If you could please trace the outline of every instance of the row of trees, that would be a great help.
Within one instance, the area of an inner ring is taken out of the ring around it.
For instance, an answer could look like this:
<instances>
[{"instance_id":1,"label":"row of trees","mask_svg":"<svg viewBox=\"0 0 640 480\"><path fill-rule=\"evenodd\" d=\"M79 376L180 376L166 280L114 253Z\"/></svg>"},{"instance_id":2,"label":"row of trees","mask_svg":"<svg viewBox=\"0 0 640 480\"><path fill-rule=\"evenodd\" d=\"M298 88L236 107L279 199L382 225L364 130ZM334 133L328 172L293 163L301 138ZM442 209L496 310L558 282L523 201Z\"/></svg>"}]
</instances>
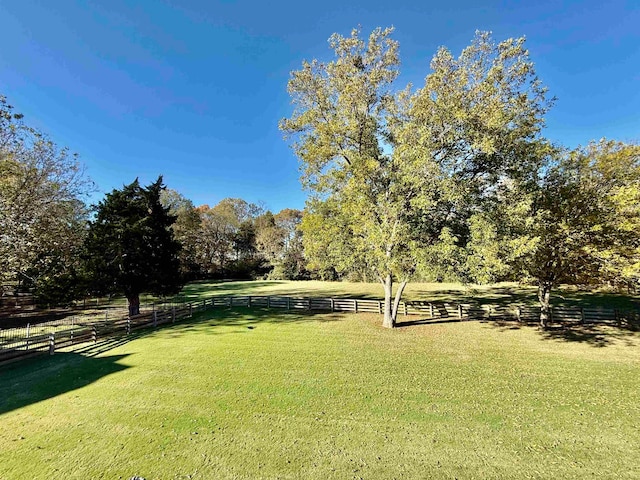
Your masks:
<instances>
[{"instance_id":1,"label":"row of trees","mask_svg":"<svg viewBox=\"0 0 640 480\"><path fill-rule=\"evenodd\" d=\"M273 278L301 279L306 274L298 225L301 218L301 211L284 210L275 215L241 199L225 199L211 209L207 204L197 208L180 193L165 188L160 177L156 182L143 188L137 180L120 190L114 190L97 206L95 218L88 223L87 233L80 256L84 277L76 279L76 284L99 294L124 293L128 300L130 316L139 313L139 295L144 292L160 295L177 294L186 281L201 278L252 278L269 275Z\"/></svg>"},{"instance_id":2,"label":"row of trees","mask_svg":"<svg viewBox=\"0 0 640 480\"><path fill-rule=\"evenodd\" d=\"M225 199L212 208L206 205L196 207L180 193L165 188L161 179L146 187L134 182L110 193L95 207L87 206L87 200L93 188L76 156L59 147L44 134L26 125L4 97L0 97L0 296L8 289L30 289L41 304L64 304L88 294L126 294L133 312L137 311L140 292L167 294L178 292L185 281L203 278L248 278L263 277L297 279L308 277L302 250L301 232L297 229L303 215L299 210L286 209L274 215L260 206L238 199Z\"/></svg>"},{"instance_id":3,"label":"row of trees","mask_svg":"<svg viewBox=\"0 0 640 480\"><path fill-rule=\"evenodd\" d=\"M206 205L195 207L192 202L176 191L168 189L161 194L161 201L177 219L172 230L182 246L180 254L182 275L189 279L204 278L223 278L246 279L252 278L293 279L304 279L308 277L302 250L301 232L298 228L302 218L302 211L287 208L275 214L260 206L238 198L226 198L213 207Z\"/></svg>"},{"instance_id":4,"label":"row of trees","mask_svg":"<svg viewBox=\"0 0 640 480\"><path fill-rule=\"evenodd\" d=\"M24 123L0 97L0 273L4 284L11 280L30 285L44 302L66 301L88 293L125 293L135 314L143 290L165 295L177 291L185 281L201 278L376 279L384 286L384 326L393 327L404 288L411 279L445 279L479 283L509 280L537 282L542 310L541 323L547 325L552 289L561 282L635 288L640 278L640 145L602 139L572 150L555 144L543 136L544 116L553 103L539 79L521 38L496 43L481 31L456 59L445 47L436 52L423 87L395 87L399 72L398 43L392 39L392 29L376 29L365 41L355 29L349 37L334 35L329 39L336 58L329 62L309 61L292 74L289 85L295 111L280 123L302 163L303 181L312 194L304 212L287 209L275 214L241 199L225 199L213 207L197 207L180 193L165 188L160 180L144 188L137 181L109 194L91 214L84 201L91 186L75 157Z\"/></svg>"},{"instance_id":5,"label":"row of trees","mask_svg":"<svg viewBox=\"0 0 640 480\"><path fill-rule=\"evenodd\" d=\"M412 278L453 278L480 284L497 280L537 281L542 312L541 323L547 326L550 292L559 283L638 285L640 263L639 208L640 151L638 145L604 140L570 151L543 137L544 117L553 102L535 72L522 38L495 43L488 32L480 32L456 59L445 47L435 54L423 87L395 87L399 72L398 43L392 39L393 29L377 29L365 40L356 29L348 38L335 34L328 40L335 56L330 62L306 61L300 70L292 72L288 87L295 110L279 124L303 165L303 181L312 194L302 224L305 252L313 268L353 272L381 281L385 295L384 325L393 328L404 287Z\"/></svg>"}]
</instances>

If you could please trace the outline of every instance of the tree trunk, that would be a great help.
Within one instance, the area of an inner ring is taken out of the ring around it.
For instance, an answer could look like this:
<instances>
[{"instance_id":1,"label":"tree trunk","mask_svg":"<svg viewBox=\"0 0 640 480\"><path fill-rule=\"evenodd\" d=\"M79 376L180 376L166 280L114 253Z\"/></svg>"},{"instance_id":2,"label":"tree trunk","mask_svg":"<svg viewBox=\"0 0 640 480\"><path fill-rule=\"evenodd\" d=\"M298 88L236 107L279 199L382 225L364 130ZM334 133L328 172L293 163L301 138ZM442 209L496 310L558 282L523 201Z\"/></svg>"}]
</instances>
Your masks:
<instances>
[{"instance_id":1,"label":"tree trunk","mask_svg":"<svg viewBox=\"0 0 640 480\"><path fill-rule=\"evenodd\" d=\"M392 277L389 273L382 282L385 294L383 327L390 328L394 328L396 324L398 310L403 291L408 281L401 282L399 286L394 299L393 298L393 281Z\"/></svg>"},{"instance_id":2,"label":"tree trunk","mask_svg":"<svg viewBox=\"0 0 640 480\"><path fill-rule=\"evenodd\" d=\"M538 289L538 297L541 309L540 318L540 326L543 328L547 328L551 317L550 295L553 284L554 283L546 281L539 283Z\"/></svg>"},{"instance_id":3,"label":"tree trunk","mask_svg":"<svg viewBox=\"0 0 640 480\"><path fill-rule=\"evenodd\" d=\"M403 280L400 284L397 290L393 307L392 316L395 325L397 318L398 311L402 295L403 292L406 285L407 285L407 281ZM405 312L406 314L406 309Z\"/></svg>"},{"instance_id":4,"label":"tree trunk","mask_svg":"<svg viewBox=\"0 0 640 480\"><path fill-rule=\"evenodd\" d=\"M383 327L389 328L393 328L395 325L395 319L392 314L392 289L393 283L391 275L387 275L383 282L382 280L385 295L384 306L384 312Z\"/></svg>"},{"instance_id":5,"label":"tree trunk","mask_svg":"<svg viewBox=\"0 0 640 480\"><path fill-rule=\"evenodd\" d=\"M128 303L129 314L130 318L132 316L139 315L140 311L140 303L139 294L129 294L127 295Z\"/></svg>"}]
</instances>

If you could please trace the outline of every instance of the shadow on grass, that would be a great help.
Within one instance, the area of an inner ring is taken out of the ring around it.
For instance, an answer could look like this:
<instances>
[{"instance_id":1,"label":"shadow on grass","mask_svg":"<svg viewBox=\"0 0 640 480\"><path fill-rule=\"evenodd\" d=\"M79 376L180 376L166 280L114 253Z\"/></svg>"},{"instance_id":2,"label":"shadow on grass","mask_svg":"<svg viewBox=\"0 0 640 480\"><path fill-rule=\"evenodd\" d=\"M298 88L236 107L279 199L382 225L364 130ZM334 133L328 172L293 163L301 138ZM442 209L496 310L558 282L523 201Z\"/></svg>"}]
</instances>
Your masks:
<instances>
[{"instance_id":1,"label":"shadow on grass","mask_svg":"<svg viewBox=\"0 0 640 480\"><path fill-rule=\"evenodd\" d=\"M544 340L559 341L577 343L581 343L600 348L622 342L628 346L640 346L640 337L637 326L622 327L610 325L589 323L583 324L576 322L554 322L545 329L541 328L537 322L518 322L514 320L482 320L481 323L502 332L513 330L527 329L535 329Z\"/></svg>"},{"instance_id":2,"label":"shadow on grass","mask_svg":"<svg viewBox=\"0 0 640 480\"><path fill-rule=\"evenodd\" d=\"M216 281L202 281L189 284L181 294L187 300L199 300L213 296L235 295L274 296L293 296L303 298L315 298L322 297L345 298L382 299L382 289L377 293L345 291L344 282L326 282L320 291L305 287L305 282L271 281L238 281L234 282ZM408 300L420 301L489 304L504 305L508 304L537 305L537 290L535 286L498 284L486 286L477 286L469 285L463 288L452 288L447 284L429 284L433 287L439 285L443 289L433 288L424 291L417 289L410 291ZM553 302L555 306L605 306L610 308L631 309L640 307L640 296L603 291L583 290L569 286L561 286L554 291Z\"/></svg>"},{"instance_id":3,"label":"shadow on grass","mask_svg":"<svg viewBox=\"0 0 640 480\"><path fill-rule=\"evenodd\" d=\"M520 322L506 318L499 318L488 320L473 320L453 318L418 318L409 320L404 317L395 326L401 328L476 321L500 331L532 329L538 332L542 339L547 340L582 343L597 347L605 347L612 344L622 342L630 346L640 346L640 325L630 325L625 327L603 324L568 322L556 322L542 331L537 321ZM270 324L297 323L317 321L327 322L338 321L344 318L342 313L291 311L257 308L233 307L223 307L200 313L190 321L174 325L164 330L176 335L196 331L211 335L247 333L261 324ZM211 327L238 327L233 329L218 329Z\"/></svg>"},{"instance_id":4,"label":"shadow on grass","mask_svg":"<svg viewBox=\"0 0 640 480\"><path fill-rule=\"evenodd\" d=\"M95 343L85 343L76 345L72 351L57 351L53 356L45 355L9 365L0 369L0 414L1 414L81 388L98 380L103 377L130 368L117 363L128 355L102 355L109 351L137 339L156 335L175 336L194 333L212 335L248 333L265 324L287 324L319 321L324 322L338 321L342 318L340 314L328 314L323 312L268 310L269 309L234 307L220 307L195 314L192 318L173 324L162 325L155 329L149 328L139 330L129 335L122 334L104 338Z\"/></svg>"},{"instance_id":5,"label":"shadow on grass","mask_svg":"<svg viewBox=\"0 0 640 480\"><path fill-rule=\"evenodd\" d=\"M507 286L497 285L478 288L471 287L466 290L438 290L428 292L423 300L438 302L467 303L471 302L481 305L491 304L500 306L513 304L538 306L537 293L535 287L527 286ZM587 291L565 286L553 292L553 306L564 307L578 306L587 307L602 307L623 309L640 309L640 299L634 295L609 292Z\"/></svg>"},{"instance_id":6,"label":"shadow on grass","mask_svg":"<svg viewBox=\"0 0 640 480\"><path fill-rule=\"evenodd\" d=\"M125 370L130 367L117 363L128 355L118 355L98 357L75 352L61 352L49 357L40 357L17 364L0 373L0 414L24 407L86 386L108 375Z\"/></svg>"},{"instance_id":7,"label":"shadow on grass","mask_svg":"<svg viewBox=\"0 0 640 480\"><path fill-rule=\"evenodd\" d=\"M434 318L436 319L428 318L423 318L425 319L407 320L401 321L396 323L396 328L402 328L415 326L426 325L444 324L453 323L460 323L462 320L455 318Z\"/></svg>"}]
</instances>

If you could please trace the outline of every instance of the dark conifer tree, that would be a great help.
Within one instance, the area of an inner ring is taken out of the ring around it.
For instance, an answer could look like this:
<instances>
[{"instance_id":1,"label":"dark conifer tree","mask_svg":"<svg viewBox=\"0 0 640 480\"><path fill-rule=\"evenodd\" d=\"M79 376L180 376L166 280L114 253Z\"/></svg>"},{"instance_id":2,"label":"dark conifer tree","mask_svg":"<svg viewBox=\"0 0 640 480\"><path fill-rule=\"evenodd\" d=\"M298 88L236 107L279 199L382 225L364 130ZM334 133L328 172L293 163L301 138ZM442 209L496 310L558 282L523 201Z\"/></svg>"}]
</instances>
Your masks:
<instances>
[{"instance_id":1,"label":"dark conifer tree","mask_svg":"<svg viewBox=\"0 0 640 480\"><path fill-rule=\"evenodd\" d=\"M158 295L176 294L183 286L178 255L181 245L174 239L171 227L176 217L169 214L169 209L162 206L160 202L160 193L165 189L160 176L157 181L146 187L141 187L137 179L131 184L107 194L105 199L98 204L95 220L90 223L88 235L85 244L85 263L90 285L93 291L100 294L115 293L124 293L128 300L130 316L139 313L139 297L141 293L150 293Z\"/></svg>"}]
</instances>

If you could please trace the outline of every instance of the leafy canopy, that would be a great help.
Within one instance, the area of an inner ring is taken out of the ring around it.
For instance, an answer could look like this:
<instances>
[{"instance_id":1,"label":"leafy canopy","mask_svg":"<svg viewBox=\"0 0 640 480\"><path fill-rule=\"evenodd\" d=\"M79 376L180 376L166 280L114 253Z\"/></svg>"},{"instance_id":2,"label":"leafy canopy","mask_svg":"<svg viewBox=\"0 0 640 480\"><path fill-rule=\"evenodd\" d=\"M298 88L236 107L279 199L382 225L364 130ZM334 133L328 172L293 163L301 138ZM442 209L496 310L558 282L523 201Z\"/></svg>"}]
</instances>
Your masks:
<instances>
[{"instance_id":1,"label":"leafy canopy","mask_svg":"<svg viewBox=\"0 0 640 480\"><path fill-rule=\"evenodd\" d=\"M388 287L392 278L406 282L418 268L431 268L433 262L449 262L441 254L450 250L437 247L443 243L463 241L468 232L466 221L477 204L493 194L497 184L506 177L525 181L537 168L536 148L544 114L550 105L544 88L536 76L522 37L495 44L488 33L480 32L457 59L445 48L440 49L431 62L432 72L427 76L423 87L414 91L412 85L400 90L395 87L400 65L397 42L391 38L394 29L377 28L365 41L355 29L348 38L334 33L328 41L336 56L328 63L315 60L303 63L302 69L292 72L288 87L294 106L291 117L281 120L280 127L293 142L292 147L302 163L303 183L313 192L302 227L311 264L332 265L340 271L359 271L379 279ZM424 254L435 247L439 255Z\"/></svg>"},{"instance_id":2,"label":"leafy canopy","mask_svg":"<svg viewBox=\"0 0 640 480\"><path fill-rule=\"evenodd\" d=\"M161 176L157 181L146 187L141 187L137 179L131 184L107 194L105 199L98 204L95 218L90 224L85 246L86 264L93 289L100 293L124 293L129 299L137 298L140 293L146 292L161 295L177 293L183 285L178 254L181 246L174 238L171 227L176 217L169 214L169 209L161 204L160 195L164 188Z\"/></svg>"}]
</instances>

